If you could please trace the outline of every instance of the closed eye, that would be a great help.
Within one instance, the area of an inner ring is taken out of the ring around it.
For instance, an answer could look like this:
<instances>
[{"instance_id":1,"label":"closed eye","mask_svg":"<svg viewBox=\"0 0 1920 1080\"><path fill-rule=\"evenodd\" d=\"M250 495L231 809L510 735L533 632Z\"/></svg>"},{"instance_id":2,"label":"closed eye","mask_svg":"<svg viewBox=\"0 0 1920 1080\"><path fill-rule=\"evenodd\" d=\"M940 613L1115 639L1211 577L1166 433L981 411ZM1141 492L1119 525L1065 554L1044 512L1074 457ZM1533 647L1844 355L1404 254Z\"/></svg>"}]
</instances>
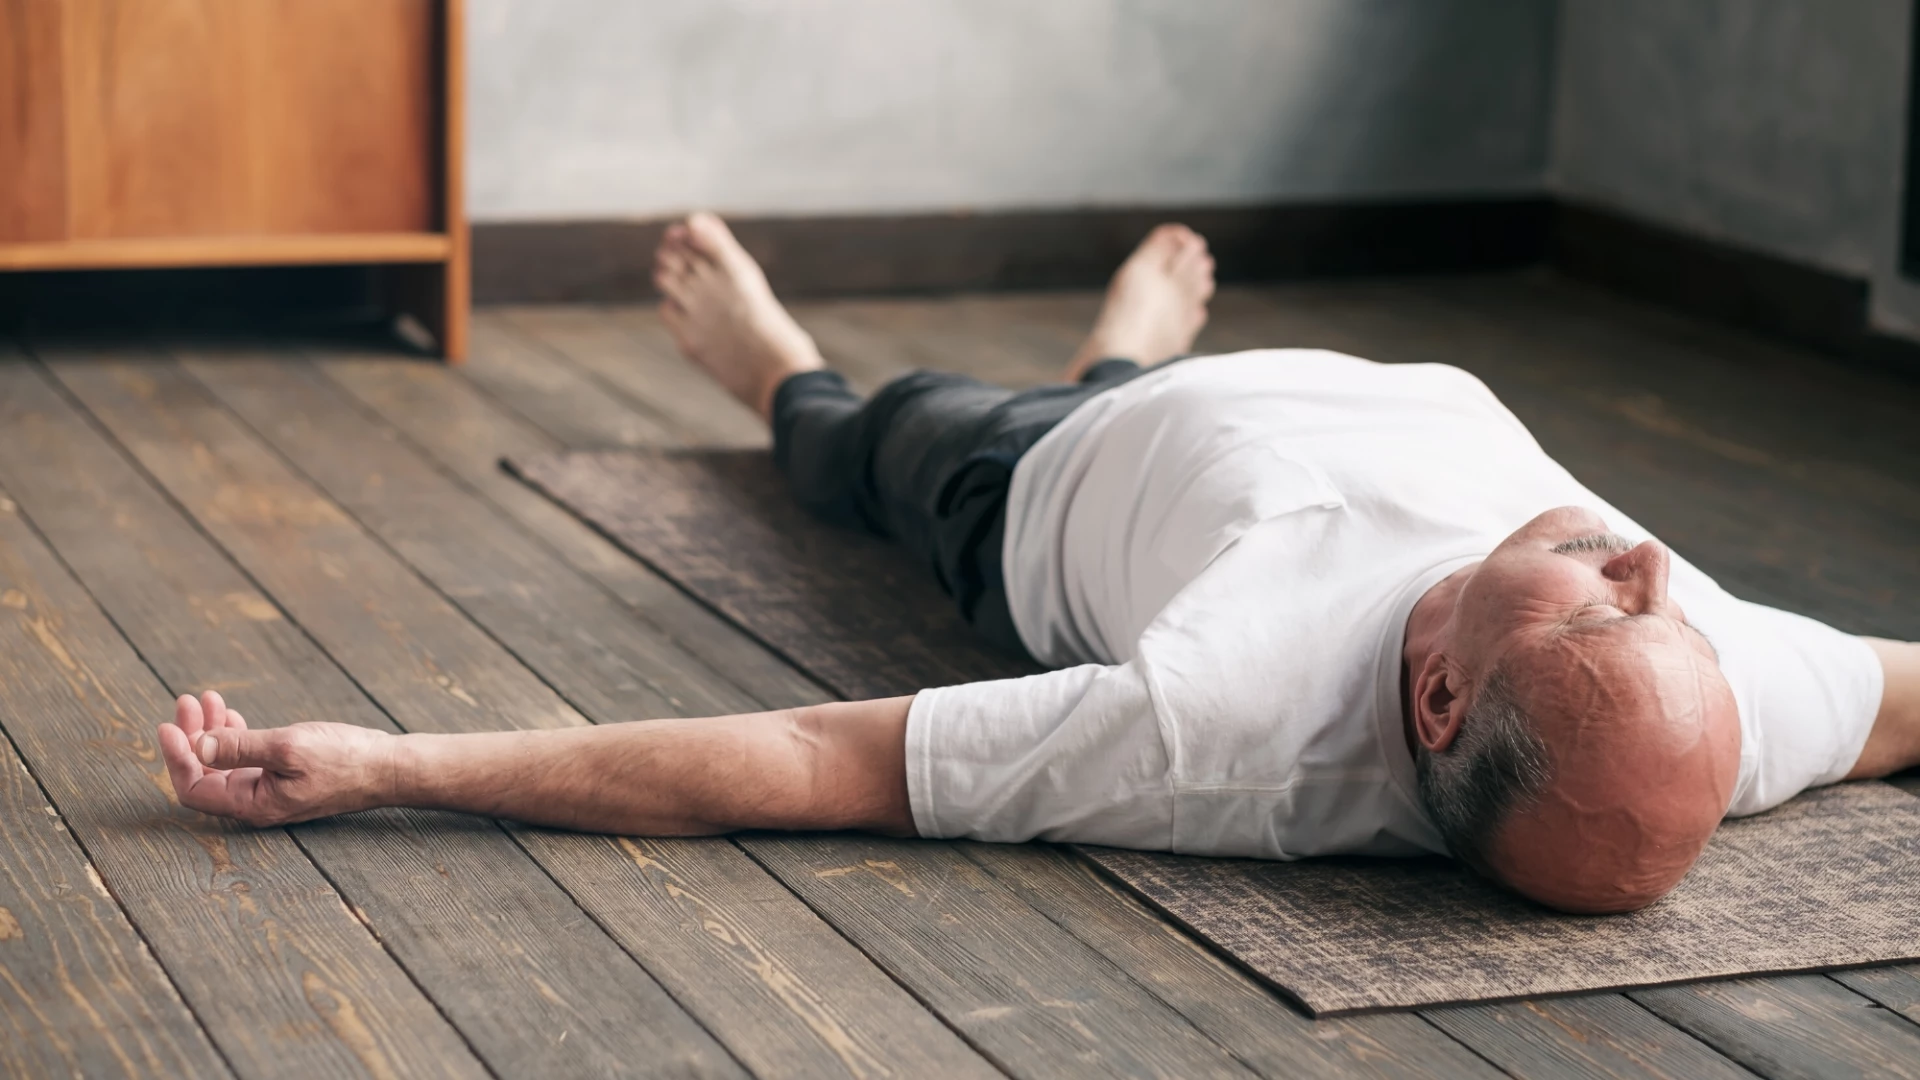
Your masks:
<instances>
[{"instance_id":1,"label":"closed eye","mask_svg":"<svg viewBox=\"0 0 1920 1080\"><path fill-rule=\"evenodd\" d=\"M1584 633L1637 620L1660 619L1672 619L1701 640L1717 663L1720 658L1717 649L1705 633L1686 620L1650 613L1634 615L1623 613L1607 617L1581 618L1582 614L1590 611L1602 614L1613 606L1610 602L1599 600L1590 600L1568 616L1568 630Z\"/></svg>"}]
</instances>

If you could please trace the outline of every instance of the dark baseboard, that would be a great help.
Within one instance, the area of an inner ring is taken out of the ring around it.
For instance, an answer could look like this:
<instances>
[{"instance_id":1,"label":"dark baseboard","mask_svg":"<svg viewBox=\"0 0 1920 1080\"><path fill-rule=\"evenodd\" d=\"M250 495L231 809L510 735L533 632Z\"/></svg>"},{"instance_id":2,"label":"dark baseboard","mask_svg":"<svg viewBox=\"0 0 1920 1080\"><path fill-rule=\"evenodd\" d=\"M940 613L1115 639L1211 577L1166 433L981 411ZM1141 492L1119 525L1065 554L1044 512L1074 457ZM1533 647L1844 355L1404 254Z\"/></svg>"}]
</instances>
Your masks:
<instances>
[{"instance_id":1,"label":"dark baseboard","mask_svg":"<svg viewBox=\"0 0 1920 1080\"><path fill-rule=\"evenodd\" d=\"M1222 282L1375 274L1408 274L1507 269L1545 258L1552 209L1544 198L1229 208L1102 209L867 217L729 219L742 244L760 260L776 290L790 296L1100 287L1138 240L1160 221L1183 221L1207 235ZM473 229L475 302L631 301L652 297L651 257L665 222L478 223Z\"/></svg>"},{"instance_id":2,"label":"dark baseboard","mask_svg":"<svg viewBox=\"0 0 1920 1080\"><path fill-rule=\"evenodd\" d=\"M1874 331L1870 323L1870 289L1865 280L1655 224L1616 211L1563 201L1554 207L1550 261L1563 273L1694 315L1706 317L1835 355L1920 375L1920 344Z\"/></svg>"},{"instance_id":3,"label":"dark baseboard","mask_svg":"<svg viewBox=\"0 0 1920 1080\"><path fill-rule=\"evenodd\" d=\"M1100 287L1140 238L1159 221L1183 221L1208 236L1222 282L1503 270L1549 262L1570 275L1673 308L1874 365L1920 375L1920 344L1872 331L1866 281L1672 229L1608 209L1542 197L1243 207L1105 209L912 215L730 219L731 226L783 296L810 296ZM615 302L651 299L651 257L666 221L481 223L472 227L476 303Z\"/></svg>"}]
</instances>

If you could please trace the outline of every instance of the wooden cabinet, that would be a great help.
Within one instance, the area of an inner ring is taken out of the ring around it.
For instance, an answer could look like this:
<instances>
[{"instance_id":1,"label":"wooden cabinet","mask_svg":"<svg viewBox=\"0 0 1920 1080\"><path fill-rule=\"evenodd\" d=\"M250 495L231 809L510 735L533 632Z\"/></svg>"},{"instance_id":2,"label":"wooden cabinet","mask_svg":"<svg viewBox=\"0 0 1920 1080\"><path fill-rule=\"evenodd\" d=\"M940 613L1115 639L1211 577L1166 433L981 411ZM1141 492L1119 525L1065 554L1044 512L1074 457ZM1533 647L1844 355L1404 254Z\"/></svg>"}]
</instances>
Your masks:
<instances>
[{"instance_id":1,"label":"wooden cabinet","mask_svg":"<svg viewBox=\"0 0 1920 1080\"><path fill-rule=\"evenodd\" d=\"M468 281L462 178L462 0L0 0L0 270L388 263L396 307L419 316L451 360L464 353Z\"/></svg>"}]
</instances>

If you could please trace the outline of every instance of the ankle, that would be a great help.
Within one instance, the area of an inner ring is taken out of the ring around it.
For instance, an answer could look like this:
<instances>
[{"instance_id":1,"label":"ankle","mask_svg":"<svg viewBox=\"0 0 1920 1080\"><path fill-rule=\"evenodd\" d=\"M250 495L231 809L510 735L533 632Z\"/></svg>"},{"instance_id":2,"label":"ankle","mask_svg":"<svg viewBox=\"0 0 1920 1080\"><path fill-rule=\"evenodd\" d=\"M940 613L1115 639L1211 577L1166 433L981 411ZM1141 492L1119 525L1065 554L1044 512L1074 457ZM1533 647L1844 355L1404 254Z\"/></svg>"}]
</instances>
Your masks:
<instances>
[{"instance_id":1,"label":"ankle","mask_svg":"<svg viewBox=\"0 0 1920 1080\"><path fill-rule=\"evenodd\" d=\"M825 363L813 349L811 337L803 337L807 349L783 351L779 355L777 364L769 365L754 393L754 399L746 402L762 419L770 423L780 388L795 376L827 370Z\"/></svg>"}]
</instances>

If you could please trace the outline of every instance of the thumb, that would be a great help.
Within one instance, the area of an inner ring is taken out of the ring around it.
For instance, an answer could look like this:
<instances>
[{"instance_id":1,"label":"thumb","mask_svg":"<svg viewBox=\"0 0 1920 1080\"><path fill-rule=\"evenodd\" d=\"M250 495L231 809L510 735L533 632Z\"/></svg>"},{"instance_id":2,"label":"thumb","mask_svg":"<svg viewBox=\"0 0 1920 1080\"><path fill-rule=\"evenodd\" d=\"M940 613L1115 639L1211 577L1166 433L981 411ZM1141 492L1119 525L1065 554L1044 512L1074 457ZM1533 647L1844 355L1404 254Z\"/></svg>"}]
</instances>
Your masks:
<instances>
[{"instance_id":1,"label":"thumb","mask_svg":"<svg viewBox=\"0 0 1920 1080\"><path fill-rule=\"evenodd\" d=\"M282 730L255 730L239 728L227 728L201 736L196 747L196 755L208 768L231 769L254 766L277 770L285 766L288 735Z\"/></svg>"}]
</instances>

